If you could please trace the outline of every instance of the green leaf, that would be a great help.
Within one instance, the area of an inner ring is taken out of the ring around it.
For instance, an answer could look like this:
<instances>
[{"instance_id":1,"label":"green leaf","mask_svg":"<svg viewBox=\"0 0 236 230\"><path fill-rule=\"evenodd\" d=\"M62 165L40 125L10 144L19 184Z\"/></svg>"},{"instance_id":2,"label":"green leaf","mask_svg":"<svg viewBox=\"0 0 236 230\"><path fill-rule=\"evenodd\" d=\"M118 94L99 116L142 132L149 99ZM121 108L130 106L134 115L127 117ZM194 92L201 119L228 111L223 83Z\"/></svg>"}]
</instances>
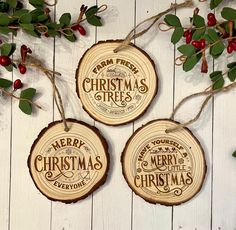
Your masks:
<instances>
[{"instance_id":1,"label":"green leaf","mask_svg":"<svg viewBox=\"0 0 236 230\"><path fill-rule=\"evenodd\" d=\"M23 112L28 115L31 115L32 111L32 107L30 103L24 100L20 100L19 105L20 110Z\"/></svg>"},{"instance_id":2,"label":"green leaf","mask_svg":"<svg viewBox=\"0 0 236 230\"><path fill-rule=\"evenodd\" d=\"M43 8L44 6L44 0L29 0L29 3L35 7L36 8Z\"/></svg>"},{"instance_id":3,"label":"green leaf","mask_svg":"<svg viewBox=\"0 0 236 230\"><path fill-rule=\"evenodd\" d=\"M12 81L6 79L0 78L0 87L3 88L8 88L12 86Z\"/></svg>"},{"instance_id":4,"label":"green leaf","mask_svg":"<svg viewBox=\"0 0 236 230\"><path fill-rule=\"evenodd\" d=\"M71 42L75 42L77 39L73 32L69 30L65 30L64 33L65 33L64 37Z\"/></svg>"},{"instance_id":5,"label":"green leaf","mask_svg":"<svg viewBox=\"0 0 236 230\"><path fill-rule=\"evenodd\" d=\"M49 19L49 16L45 14L38 16L37 21L37 22L41 22L45 21Z\"/></svg>"},{"instance_id":6,"label":"green leaf","mask_svg":"<svg viewBox=\"0 0 236 230\"><path fill-rule=\"evenodd\" d=\"M100 19L102 19L98 16L95 15L87 18L86 18L88 23L94 26L102 26L102 23Z\"/></svg>"},{"instance_id":7,"label":"green leaf","mask_svg":"<svg viewBox=\"0 0 236 230\"><path fill-rule=\"evenodd\" d=\"M211 73L210 76L212 82L214 82L213 86L213 90L219 89L223 87L225 81L223 77L222 71L215 71Z\"/></svg>"},{"instance_id":8,"label":"green leaf","mask_svg":"<svg viewBox=\"0 0 236 230\"><path fill-rule=\"evenodd\" d=\"M1 55L5 56L9 56L13 54L16 48L16 44L14 43L6 43L2 45L1 48Z\"/></svg>"},{"instance_id":9,"label":"green leaf","mask_svg":"<svg viewBox=\"0 0 236 230\"><path fill-rule=\"evenodd\" d=\"M47 32L50 37L60 36L60 33L52 29L48 29L48 32Z\"/></svg>"},{"instance_id":10,"label":"green leaf","mask_svg":"<svg viewBox=\"0 0 236 230\"><path fill-rule=\"evenodd\" d=\"M232 68L236 66L236 62L234 62L227 64L228 69L229 68Z\"/></svg>"},{"instance_id":11,"label":"green leaf","mask_svg":"<svg viewBox=\"0 0 236 230\"><path fill-rule=\"evenodd\" d=\"M223 87L225 82L224 78L223 77L218 80L214 82L216 83L213 84L213 90L215 90L219 89Z\"/></svg>"},{"instance_id":12,"label":"green leaf","mask_svg":"<svg viewBox=\"0 0 236 230\"><path fill-rule=\"evenodd\" d=\"M13 33L17 31L13 30L12 30L7 27L4 27L0 26L0 33L6 35L9 33L13 32Z\"/></svg>"},{"instance_id":13,"label":"green leaf","mask_svg":"<svg viewBox=\"0 0 236 230\"><path fill-rule=\"evenodd\" d=\"M209 43L213 43L214 42L210 37L208 34L204 34L202 37Z\"/></svg>"},{"instance_id":14,"label":"green leaf","mask_svg":"<svg viewBox=\"0 0 236 230\"><path fill-rule=\"evenodd\" d=\"M170 26L178 27L182 27L181 23L179 19L176 15L170 14L169 14L165 16L164 21Z\"/></svg>"},{"instance_id":15,"label":"green leaf","mask_svg":"<svg viewBox=\"0 0 236 230\"><path fill-rule=\"evenodd\" d=\"M175 44L181 39L184 33L184 31L182 27L176 27L172 35L171 40L172 43Z\"/></svg>"},{"instance_id":16,"label":"green leaf","mask_svg":"<svg viewBox=\"0 0 236 230\"><path fill-rule=\"evenodd\" d=\"M193 23L197 28L201 27L205 27L205 22L204 18L199 15L196 15L196 13L193 17Z\"/></svg>"},{"instance_id":17,"label":"green leaf","mask_svg":"<svg viewBox=\"0 0 236 230\"><path fill-rule=\"evenodd\" d=\"M34 31L34 29L35 29L33 24L20 24L21 28L28 31Z\"/></svg>"},{"instance_id":18,"label":"green leaf","mask_svg":"<svg viewBox=\"0 0 236 230\"><path fill-rule=\"evenodd\" d=\"M41 35L40 33L35 30L31 31L33 30L24 30L27 34L31 35L31 36L39 38Z\"/></svg>"},{"instance_id":19,"label":"green leaf","mask_svg":"<svg viewBox=\"0 0 236 230\"><path fill-rule=\"evenodd\" d=\"M188 56L188 57L193 55L194 54L196 50L194 46L190 44L184 44L177 48L179 52L181 52L183 55Z\"/></svg>"},{"instance_id":20,"label":"green leaf","mask_svg":"<svg viewBox=\"0 0 236 230\"><path fill-rule=\"evenodd\" d=\"M36 93L36 89L32 88L28 88L26 89L21 91L20 98L25 99L31 100L35 95Z\"/></svg>"},{"instance_id":21,"label":"green leaf","mask_svg":"<svg viewBox=\"0 0 236 230\"><path fill-rule=\"evenodd\" d=\"M218 80L223 77L222 71L215 71L211 73L210 76L212 82L216 82Z\"/></svg>"},{"instance_id":22,"label":"green leaf","mask_svg":"<svg viewBox=\"0 0 236 230\"><path fill-rule=\"evenodd\" d=\"M0 25L3 26L8 26L8 23L9 25L10 20L8 16L8 14L4 13L0 13Z\"/></svg>"},{"instance_id":23,"label":"green leaf","mask_svg":"<svg viewBox=\"0 0 236 230\"><path fill-rule=\"evenodd\" d=\"M14 12L13 16L16 17L21 17L23 15L28 13L30 11L26 9L20 9L22 10L18 10Z\"/></svg>"},{"instance_id":24,"label":"green leaf","mask_svg":"<svg viewBox=\"0 0 236 230\"><path fill-rule=\"evenodd\" d=\"M52 22L44 24L50 29L58 30L62 28L63 26L63 24L59 24Z\"/></svg>"},{"instance_id":25,"label":"green leaf","mask_svg":"<svg viewBox=\"0 0 236 230\"><path fill-rule=\"evenodd\" d=\"M10 7L15 8L16 8L17 4L17 0L6 0L6 3L8 3Z\"/></svg>"},{"instance_id":26,"label":"green leaf","mask_svg":"<svg viewBox=\"0 0 236 230\"><path fill-rule=\"evenodd\" d=\"M234 157L236 157L236 151L234 151L232 155Z\"/></svg>"},{"instance_id":27,"label":"green leaf","mask_svg":"<svg viewBox=\"0 0 236 230\"><path fill-rule=\"evenodd\" d=\"M230 68L228 72L228 77L232 83L233 82L234 82L236 78L236 66L235 66L231 68Z\"/></svg>"},{"instance_id":28,"label":"green leaf","mask_svg":"<svg viewBox=\"0 0 236 230\"><path fill-rule=\"evenodd\" d=\"M232 8L228 7L224 7L221 12L221 16L225 19L227 20L231 20L236 19L236 10Z\"/></svg>"},{"instance_id":29,"label":"green leaf","mask_svg":"<svg viewBox=\"0 0 236 230\"><path fill-rule=\"evenodd\" d=\"M204 26L203 28L199 28L194 31L192 38L192 40L200 40L205 33L206 29Z\"/></svg>"},{"instance_id":30,"label":"green leaf","mask_svg":"<svg viewBox=\"0 0 236 230\"><path fill-rule=\"evenodd\" d=\"M31 23L32 19L32 15L30 13L26 13L20 16L22 17L19 18L19 22L23 24L27 24Z\"/></svg>"},{"instance_id":31,"label":"green leaf","mask_svg":"<svg viewBox=\"0 0 236 230\"><path fill-rule=\"evenodd\" d=\"M222 54L223 50L224 52L225 47L222 41L217 42L213 47L212 45L210 52L214 57L219 55Z\"/></svg>"},{"instance_id":32,"label":"green leaf","mask_svg":"<svg viewBox=\"0 0 236 230\"><path fill-rule=\"evenodd\" d=\"M87 18L94 15L98 12L98 6L96 5L94 6L93 6L87 9L86 13L85 11L86 18Z\"/></svg>"},{"instance_id":33,"label":"green leaf","mask_svg":"<svg viewBox=\"0 0 236 230\"><path fill-rule=\"evenodd\" d=\"M210 9L213 9L217 7L223 0L211 0L210 5Z\"/></svg>"},{"instance_id":34,"label":"green leaf","mask_svg":"<svg viewBox=\"0 0 236 230\"><path fill-rule=\"evenodd\" d=\"M183 64L183 70L186 72L191 71L189 70L193 69L194 66L198 63L201 58L201 54L197 55L194 55L190 57L189 56Z\"/></svg>"},{"instance_id":35,"label":"green leaf","mask_svg":"<svg viewBox=\"0 0 236 230\"><path fill-rule=\"evenodd\" d=\"M207 33L208 33L209 36L212 41L216 41L220 40L220 37L219 36L214 29L208 29Z\"/></svg>"},{"instance_id":36,"label":"green leaf","mask_svg":"<svg viewBox=\"0 0 236 230\"><path fill-rule=\"evenodd\" d=\"M30 12L30 13L32 17L32 22L38 22L38 17L42 15L45 15L43 10L41 9L36 9Z\"/></svg>"},{"instance_id":37,"label":"green leaf","mask_svg":"<svg viewBox=\"0 0 236 230\"><path fill-rule=\"evenodd\" d=\"M59 20L61 24L65 25L63 26L68 26L70 24L71 20L71 14L69 13L64 13L60 18Z\"/></svg>"},{"instance_id":38,"label":"green leaf","mask_svg":"<svg viewBox=\"0 0 236 230\"><path fill-rule=\"evenodd\" d=\"M34 96L35 96L36 92L37 91L33 88L27 88L29 89L24 89L26 90L21 91L20 98L22 99L26 99L31 101ZM20 100L19 104L19 108L25 113L29 115L32 113L32 106L28 101L24 100Z\"/></svg>"},{"instance_id":39,"label":"green leaf","mask_svg":"<svg viewBox=\"0 0 236 230\"><path fill-rule=\"evenodd\" d=\"M7 66L5 66L5 69L10 72L14 71L13 70L13 65L11 64Z\"/></svg>"},{"instance_id":40,"label":"green leaf","mask_svg":"<svg viewBox=\"0 0 236 230\"><path fill-rule=\"evenodd\" d=\"M9 4L5 2L0 2L0 12L8 12L9 10Z\"/></svg>"}]
</instances>

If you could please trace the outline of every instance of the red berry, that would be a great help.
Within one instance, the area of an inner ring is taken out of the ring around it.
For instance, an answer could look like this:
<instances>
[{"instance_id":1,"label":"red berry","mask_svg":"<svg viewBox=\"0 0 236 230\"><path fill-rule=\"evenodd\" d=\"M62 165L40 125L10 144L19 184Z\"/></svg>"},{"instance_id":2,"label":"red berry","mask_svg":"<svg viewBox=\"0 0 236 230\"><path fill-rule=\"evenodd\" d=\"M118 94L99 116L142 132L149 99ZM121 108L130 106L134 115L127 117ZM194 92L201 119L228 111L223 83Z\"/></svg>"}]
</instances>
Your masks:
<instances>
[{"instance_id":1,"label":"red berry","mask_svg":"<svg viewBox=\"0 0 236 230\"><path fill-rule=\"evenodd\" d=\"M16 79L18 80L15 80L13 84L14 90L20 89L23 85L20 79Z\"/></svg>"},{"instance_id":2,"label":"red berry","mask_svg":"<svg viewBox=\"0 0 236 230\"><path fill-rule=\"evenodd\" d=\"M217 21L216 20L215 15L213 13L209 13L207 17L208 21L208 23L207 21L208 26L215 26Z\"/></svg>"},{"instance_id":3,"label":"red berry","mask_svg":"<svg viewBox=\"0 0 236 230\"><path fill-rule=\"evenodd\" d=\"M47 32L43 35L48 38L49 36L49 34Z\"/></svg>"},{"instance_id":4,"label":"red berry","mask_svg":"<svg viewBox=\"0 0 236 230\"><path fill-rule=\"evenodd\" d=\"M231 41L231 46L232 46L234 51L236 51L236 40L235 39Z\"/></svg>"},{"instance_id":5,"label":"red berry","mask_svg":"<svg viewBox=\"0 0 236 230\"><path fill-rule=\"evenodd\" d=\"M25 74L27 70L26 66L22 64L19 64L18 67L21 74Z\"/></svg>"},{"instance_id":6,"label":"red berry","mask_svg":"<svg viewBox=\"0 0 236 230\"><path fill-rule=\"evenodd\" d=\"M227 51L230 55L232 53L234 49L232 43L230 41L227 47Z\"/></svg>"},{"instance_id":7,"label":"red berry","mask_svg":"<svg viewBox=\"0 0 236 230\"><path fill-rule=\"evenodd\" d=\"M201 49L204 49L206 45L206 43L205 39L200 39L199 44L200 42Z\"/></svg>"},{"instance_id":8,"label":"red berry","mask_svg":"<svg viewBox=\"0 0 236 230\"><path fill-rule=\"evenodd\" d=\"M191 33L189 32L191 31L188 30L184 31L184 32L183 36L186 37Z\"/></svg>"},{"instance_id":9,"label":"red berry","mask_svg":"<svg viewBox=\"0 0 236 230\"><path fill-rule=\"evenodd\" d=\"M192 38L192 33L190 32L186 37L186 43L189 44L191 42Z\"/></svg>"},{"instance_id":10,"label":"red berry","mask_svg":"<svg viewBox=\"0 0 236 230\"><path fill-rule=\"evenodd\" d=\"M201 42L199 41L194 40L193 42L192 40L192 44L195 48L200 49L201 49Z\"/></svg>"},{"instance_id":11,"label":"red berry","mask_svg":"<svg viewBox=\"0 0 236 230\"><path fill-rule=\"evenodd\" d=\"M7 66L11 64L11 58L10 60L9 56L0 56L0 64L3 66Z\"/></svg>"},{"instance_id":12,"label":"red berry","mask_svg":"<svg viewBox=\"0 0 236 230\"><path fill-rule=\"evenodd\" d=\"M71 29L75 31L78 30L78 25L77 24L72 26L71 25Z\"/></svg>"},{"instance_id":13,"label":"red berry","mask_svg":"<svg viewBox=\"0 0 236 230\"><path fill-rule=\"evenodd\" d=\"M209 13L207 16L207 18L208 20L215 19L215 14L213 13Z\"/></svg>"},{"instance_id":14,"label":"red berry","mask_svg":"<svg viewBox=\"0 0 236 230\"><path fill-rule=\"evenodd\" d=\"M86 35L86 29L85 31L84 27L83 27L79 25L78 26L78 30L81 35L84 36Z\"/></svg>"}]
</instances>

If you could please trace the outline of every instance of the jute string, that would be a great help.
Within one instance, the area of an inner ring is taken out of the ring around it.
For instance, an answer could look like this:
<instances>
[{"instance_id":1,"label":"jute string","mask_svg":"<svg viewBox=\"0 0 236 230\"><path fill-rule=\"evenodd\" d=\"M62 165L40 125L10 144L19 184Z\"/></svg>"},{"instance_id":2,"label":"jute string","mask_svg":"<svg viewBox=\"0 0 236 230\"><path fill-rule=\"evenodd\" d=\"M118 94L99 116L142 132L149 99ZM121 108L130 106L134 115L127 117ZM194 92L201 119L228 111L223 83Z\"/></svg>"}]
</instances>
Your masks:
<instances>
[{"instance_id":1,"label":"jute string","mask_svg":"<svg viewBox=\"0 0 236 230\"><path fill-rule=\"evenodd\" d=\"M114 50L115 53L127 47L133 39L135 39L141 36L147 32L148 32L151 27L163 16L168 13L174 10L182 8L191 7L193 6L193 1L191 0L185 0L184 2L179 4L175 3L172 3L170 7L166 10L151 17L146 19L141 22L131 30L122 43L116 48ZM137 32L137 29L141 27L145 22L151 22L151 23L148 27L144 29L139 32Z\"/></svg>"},{"instance_id":2,"label":"jute string","mask_svg":"<svg viewBox=\"0 0 236 230\"><path fill-rule=\"evenodd\" d=\"M200 117L204 109L212 97L217 94L227 92L236 87L236 82L234 82L220 89L214 90L213 89L207 90L190 95L182 99L177 105L173 111L170 118L171 119L173 120L175 115L182 105L189 100L196 97L201 96L206 96L206 97L201 106L198 113L197 113L195 117L184 123L176 125L175 127L167 129L166 132L167 133L174 132L179 130L197 121Z\"/></svg>"},{"instance_id":3,"label":"jute string","mask_svg":"<svg viewBox=\"0 0 236 230\"><path fill-rule=\"evenodd\" d=\"M52 70L47 69L43 64L42 62L31 56L28 56L25 64L28 66L33 67L43 72L47 77L50 81L52 85L53 91L53 97L58 110L62 119L64 125L64 129L67 133L69 131L69 127L68 127L65 115L65 110L63 104L61 95L59 90L55 82L55 78L56 74L58 76L62 75L60 73Z\"/></svg>"}]
</instances>

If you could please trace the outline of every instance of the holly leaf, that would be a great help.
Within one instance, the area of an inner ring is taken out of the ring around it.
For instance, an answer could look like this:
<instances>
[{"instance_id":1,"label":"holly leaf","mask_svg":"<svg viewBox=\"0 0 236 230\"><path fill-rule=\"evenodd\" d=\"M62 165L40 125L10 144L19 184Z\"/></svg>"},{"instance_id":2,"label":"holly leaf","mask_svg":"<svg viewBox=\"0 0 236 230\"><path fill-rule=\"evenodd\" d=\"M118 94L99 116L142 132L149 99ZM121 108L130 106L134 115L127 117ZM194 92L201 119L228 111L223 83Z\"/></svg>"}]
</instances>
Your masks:
<instances>
[{"instance_id":1,"label":"holly leaf","mask_svg":"<svg viewBox=\"0 0 236 230\"><path fill-rule=\"evenodd\" d=\"M16 8L17 4L17 0L6 0L6 3L8 3L10 7L15 8Z\"/></svg>"},{"instance_id":2,"label":"holly leaf","mask_svg":"<svg viewBox=\"0 0 236 230\"><path fill-rule=\"evenodd\" d=\"M42 15L48 16L46 15L45 15L43 10L41 9L37 9L39 8L35 9L32 11L30 13L32 17L32 22L38 22L38 17Z\"/></svg>"},{"instance_id":3,"label":"holly leaf","mask_svg":"<svg viewBox=\"0 0 236 230\"><path fill-rule=\"evenodd\" d=\"M167 14L164 19L165 22L170 26L178 27L182 27L181 23L179 19L176 15L171 14Z\"/></svg>"},{"instance_id":4,"label":"holly leaf","mask_svg":"<svg viewBox=\"0 0 236 230\"><path fill-rule=\"evenodd\" d=\"M179 52L180 52L184 55L189 57L193 55L194 54L196 50L194 46L190 44L184 44L177 48Z\"/></svg>"},{"instance_id":5,"label":"holly leaf","mask_svg":"<svg viewBox=\"0 0 236 230\"><path fill-rule=\"evenodd\" d=\"M8 26L8 23L9 25L10 20L8 16L8 14L4 13L0 13L0 25L3 26Z\"/></svg>"},{"instance_id":6,"label":"holly leaf","mask_svg":"<svg viewBox=\"0 0 236 230\"><path fill-rule=\"evenodd\" d=\"M223 77L222 71L215 71L211 73L210 76L212 82L215 82L219 79Z\"/></svg>"},{"instance_id":7,"label":"holly leaf","mask_svg":"<svg viewBox=\"0 0 236 230\"><path fill-rule=\"evenodd\" d=\"M210 8L211 10L217 7L223 0L211 0L210 4Z\"/></svg>"},{"instance_id":8,"label":"holly leaf","mask_svg":"<svg viewBox=\"0 0 236 230\"><path fill-rule=\"evenodd\" d=\"M29 0L29 3L36 8L43 8L45 3L44 4L44 0Z\"/></svg>"},{"instance_id":9,"label":"holly leaf","mask_svg":"<svg viewBox=\"0 0 236 230\"><path fill-rule=\"evenodd\" d=\"M225 47L222 41L217 42L214 46L211 47L210 52L213 57L218 57L221 53L222 55L223 50L224 52Z\"/></svg>"},{"instance_id":10,"label":"holly leaf","mask_svg":"<svg viewBox=\"0 0 236 230\"><path fill-rule=\"evenodd\" d=\"M234 157L236 157L236 151L234 151L232 155Z\"/></svg>"},{"instance_id":11,"label":"holly leaf","mask_svg":"<svg viewBox=\"0 0 236 230\"><path fill-rule=\"evenodd\" d=\"M12 86L12 81L2 78L0 78L0 87L3 88L8 88Z\"/></svg>"},{"instance_id":12,"label":"holly leaf","mask_svg":"<svg viewBox=\"0 0 236 230\"><path fill-rule=\"evenodd\" d=\"M184 33L184 31L182 27L176 27L172 35L171 40L172 43L175 44L181 39Z\"/></svg>"},{"instance_id":13,"label":"holly leaf","mask_svg":"<svg viewBox=\"0 0 236 230\"><path fill-rule=\"evenodd\" d=\"M204 26L203 28L197 28L194 32L192 36L192 40L200 40L203 35L204 35L206 30Z\"/></svg>"},{"instance_id":14,"label":"holly leaf","mask_svg":"<svg viewBox=\"0 0 236 230\"><path fill-rule=\"evenodd\" d=\"M236 10L232 8L228 7L224 7L221 12L221 16L225 19L227 20L231 20L236 19Z\"/></svg>"},{"instance_id":15,"label":"holly leaf","mask_svg":"<svg viewBox=\"0 0 236 230\"><path fill-rule=\"evenodd\" d=\"M193 17L193 23L197 28L201 27L205 27L205 22L204 18L199 15L196 15L196 13Z\"/></svg>"},{"instance_id":16,"label":"holly leaf","mask_svg":"<svg viewBox=\"0 0 236 230\"><path fill-rule=\"evenodd\" d=\"M1 48L1 55L6 56L11 56L14 52L16 48L16 44L14 43L6 43L2 45Z\"/></svg>"},{"instance_id":17,"label":"holly leaf","mask_svg":"<svg viewBox=\"0 0 236 230\"><path fill-rule=\"evenodd\" d=\"M35 95L36 93L36 89L32 88L27 88L29 89L26 89L22 91L21 92L20 96L19 107L23 113L24 112L26 114L30 115L32 112L32 104L29 103ZM22 99L24 100L21 100ZM30 101L27 101L28 100Z\"/></svg>"},{"instance_id":18,"label":"holly leaf","mask_svg":"<svg viewBox=\"0 0 236 230\"><path fill-rule=\"evenodd\" d=\"M23 24L30 24L32 20L32 15L30 13L26 13L20 16L22 17L19 18L19 22Z\"/></svg>"},{"instance_id":19,"label":"holly leaf","mask_svg":"<svg viewBox=\"0 0 236 230\"><path fill-rule=\"evenodd\" d=\"M227 75L231 82L234 82L236 78L236 66L233 66L233 67L229 69L228 74L229 75Z\"/></svg>"},{"instance_id":20,"label":"holly leaf","mask_svg":"<svg viewBox=\"0 0 236 230\"><path fill-rule=\"evenodd\" d=\"M69 13L65 13L60 17L59 22L65 26L68 26L70 24L71 20L71 14Z\"/></svg>"},{"instance_id":21,"label":"holly leaf","mask_svg":"<svg viewBox=\"0 0 236 230\"><path fill-rule=\"evenodd\" d=\"M190 57L187 57L186 61L183 63L183 69L186 73L187 72L193 69L194 66L198 63L201 58L201 54L197 55L194 55Z\"/></svg>"}]
</instances>

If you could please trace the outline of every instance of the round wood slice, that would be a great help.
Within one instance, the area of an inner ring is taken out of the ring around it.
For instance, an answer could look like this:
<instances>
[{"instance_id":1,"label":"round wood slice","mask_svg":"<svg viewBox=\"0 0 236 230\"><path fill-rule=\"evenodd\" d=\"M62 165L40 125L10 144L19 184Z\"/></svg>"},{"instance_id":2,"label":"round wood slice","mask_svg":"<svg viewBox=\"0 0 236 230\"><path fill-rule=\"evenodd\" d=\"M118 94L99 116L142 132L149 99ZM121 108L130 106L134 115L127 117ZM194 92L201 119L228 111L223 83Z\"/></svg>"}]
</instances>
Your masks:
<instances>
[{"instance_id":1,"label":"round wood slice","mask_svg":"<svg viewBox=\"0 0 236 230\"><path fill-rule=\"evenodd\" d=\"M203 150L199 142L193 134L186 128L181 129L181 131L166 133L166 129L175 127L178 123L171 120L155 120L138 129L131 137L128 141L122 154L121 159L123 174L127 182L133 191L147 201L151 203L158 203L166 205L177 205L187 201L200 191L206 174L206 164Z\"/></svg>"},{"instance_id":2,"label":"round wood slice","mask_svg":"<svg viewBox=\"0 0 236 230\"><path fill-rule=\"evenodd\" d=\"M76 87L77 93L82 103L83 107L89 114L92 118L108 125L118 125L125 124L140 117L145 111L157 93L158 80L154 64L150 57L144 51L132 44L117 53L114 53L114 49L119 46L122 41L118 40L114 41L100 41L85 52L79 63L76 74Z\"/></svg>"},{"instance_id":3,"label":"round wood slice","mask_svg":"<svg viewBox=\"0 0 236 230\"><path fill-rule=\"evenodd\" d=\"M51 122L48 127L42 130L38 137L32 145L30 154L28 160L28 165L31 176L37 188L47 197L51 200L61 201L65 203L75 202L86 197L90 194L106 181L109 163L108 147L107 143L97 129L85 123L72 119L66 119L70 130L67 132L64 131L64 126L62 121Z\"/></svg>"}]
</instances>

